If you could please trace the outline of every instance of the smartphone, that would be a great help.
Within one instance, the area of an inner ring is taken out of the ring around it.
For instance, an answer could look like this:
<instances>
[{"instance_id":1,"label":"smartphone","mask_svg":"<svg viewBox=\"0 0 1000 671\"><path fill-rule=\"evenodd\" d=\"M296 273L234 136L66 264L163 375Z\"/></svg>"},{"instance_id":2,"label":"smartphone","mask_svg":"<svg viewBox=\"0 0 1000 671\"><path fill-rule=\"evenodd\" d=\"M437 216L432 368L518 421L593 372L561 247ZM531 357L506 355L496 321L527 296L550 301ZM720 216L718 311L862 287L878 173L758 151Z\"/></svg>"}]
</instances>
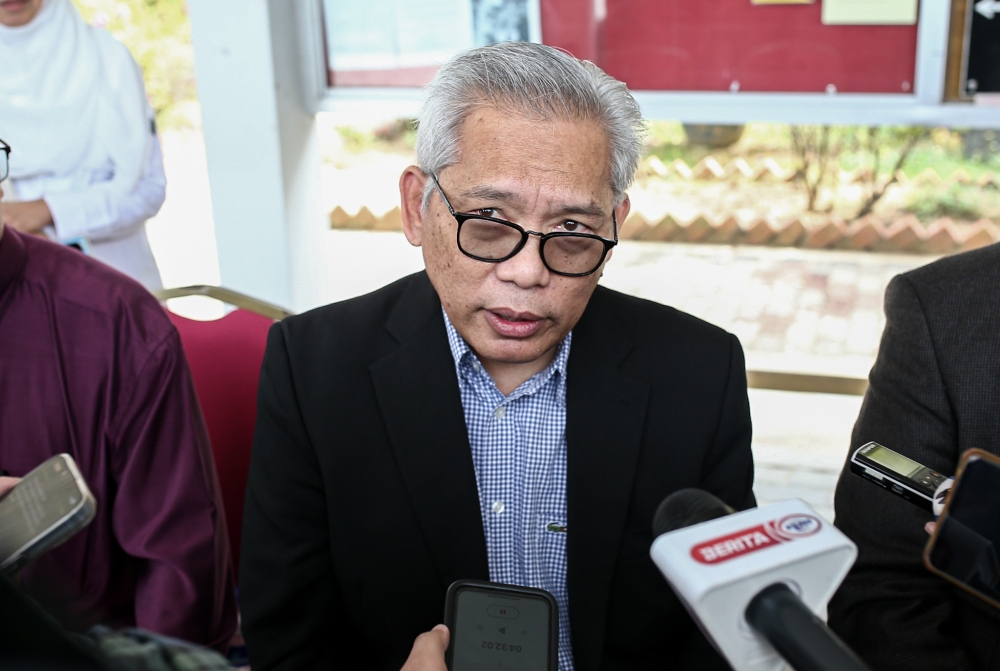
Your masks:
<instances>
[{"instance_id":1,"label":"smartphone","mask_svg":"<svg viewBox=\"0 0 1000 671\"><path fill-rule=\"evenodd\" d=\"M19 483L0 500L0 571L11 575L36 557L59 545L90 523L96 513L96 503L72 457L67 454L59 454L47 460L23 477Z\"/></svg>"},{"instance_id":2,"label":"smartphone","mask_svg":"<svg viewBox=\"0 0 1000 671\"><path fill-rule=\"evenodd\" d=\"M948 476L943 475L878 443L870 442L857 449L851 457L850 468L852 472L912 503L932 512L934 508L935 494L941 484L948 480Z\"/></svg>"},{"instance_id":3,"label":"smartphone","mask_svg":"<svg viewBox=\"0 0 1000 671\"><path fill-rule=\"evenodd\" d=\"M458 580L449 587L446 598L445 621L451 635L446 657L449 671L558 671L558 607L555 598L545 590L482 581Z\"/></svg>"},{"instance_id":4,"label":"smartphone","mask_svg":"<svg viewBox=\"0 0 1000 671\"><path fill-rule=\"evenodd\" d=\"M1000 458L982 450L974 449L965 452L960 462L955 483L935 530L924 551L923 560L926 567L934 573L972 593L1000 609L1000 561L997 556L1000 545Z\"/></svg>"}]
</instances>

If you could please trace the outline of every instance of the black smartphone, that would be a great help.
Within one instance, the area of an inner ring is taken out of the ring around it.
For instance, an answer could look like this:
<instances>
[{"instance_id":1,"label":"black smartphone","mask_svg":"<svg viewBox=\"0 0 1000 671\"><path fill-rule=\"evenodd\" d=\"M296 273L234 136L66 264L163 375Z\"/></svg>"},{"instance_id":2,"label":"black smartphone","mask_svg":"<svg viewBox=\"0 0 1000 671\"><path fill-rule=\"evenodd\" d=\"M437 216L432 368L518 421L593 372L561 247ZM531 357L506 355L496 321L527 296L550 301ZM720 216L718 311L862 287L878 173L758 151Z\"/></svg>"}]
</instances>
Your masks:
<instances>
[{"instance_id":1,"label":"black smartphone","mask_svg":"<svg viewBox=\"0 0 1000 671\"><path fill-rule=\"evenodd\" d=\"M449 671L558 671L558 606L553 596L545 590L475 580L458 580L449 587L446 599L445 622L450 632L450 641L446 656Z\"/></svg>"},{"instance_id":2,"label":"black smartphone","mask_svg":"<svg viewBox=\"0 0 1000 671\"><path fill-rule=\"evenodd\" d=\"M96 502L71 456L67 454L59 454L47 460L24 476L19 483L0 500L0 571L11 575L33 559L62 543L91 522L96 512Z\"/></svg>"},{"instance_id":3,"label":"black smartphone","mask_svg":"<svg viewBox=\"0 0 1000 671\"><path fill-rule=\"evenodd\" d=\"M960 462L956 480L936 528L925 549L923 557L925 566L931 571L981 598L1000 609L1000 560L997 555L1000 544L1000 457L975 449L964 453Z\"/></svg>"},{"instance_id":4,"label":"black smartphone","mask_svg":"<svg viewBox=\"0 0 1000 671\"><path fill-rule=\"evenodd\" d=\"M869 442L856 450L850 459L850 468L852 472L912 503L932 512L935 494L939 486L949 478L903 455L875 442Z\"/></svg>"}]
</instances>

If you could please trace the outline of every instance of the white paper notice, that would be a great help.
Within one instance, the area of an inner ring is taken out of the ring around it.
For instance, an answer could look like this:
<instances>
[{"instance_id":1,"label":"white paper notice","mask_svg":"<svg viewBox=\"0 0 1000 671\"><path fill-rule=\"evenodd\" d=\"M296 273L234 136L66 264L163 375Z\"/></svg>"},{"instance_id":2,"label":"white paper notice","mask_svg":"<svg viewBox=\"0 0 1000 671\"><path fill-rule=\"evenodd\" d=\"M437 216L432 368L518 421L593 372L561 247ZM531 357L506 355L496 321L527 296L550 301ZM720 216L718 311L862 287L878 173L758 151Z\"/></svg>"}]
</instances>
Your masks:
<instances>
[{"instance_id":1,"label":"white paper notice","mask_svg":"<svg viewBox=\"0 0 1000 671\"><path fill-rule=\"evenodd\" d=\"M473 19L469 0L366 0L362 2L346 2L342 0L323 0L330 68L337 70L370 70L404 68L439 65L460 51L473 46Z\"/></svg>"},{"instance_id":2,"label":"white paper notice","mask_svg":"<svg viewBox=\"0 0 1000 671\"><path fill-rule=\"evenodd\" d=\"M476 46L484 46L495 43L509 41L526 41L541 42L540 9L539 0L471 0L473 14L474 40Z\"/></svg>"},{"instance_id":3,"label":"white paper notice","mask_svg":"<svg viewBox=\"0 0 1000 671\"><path fill-rule=\"evenodd\" d=\"M822 0L822 23L829 25L912 25L916 23L917 17L918 0Z\"/></svg>"}]
</instances>

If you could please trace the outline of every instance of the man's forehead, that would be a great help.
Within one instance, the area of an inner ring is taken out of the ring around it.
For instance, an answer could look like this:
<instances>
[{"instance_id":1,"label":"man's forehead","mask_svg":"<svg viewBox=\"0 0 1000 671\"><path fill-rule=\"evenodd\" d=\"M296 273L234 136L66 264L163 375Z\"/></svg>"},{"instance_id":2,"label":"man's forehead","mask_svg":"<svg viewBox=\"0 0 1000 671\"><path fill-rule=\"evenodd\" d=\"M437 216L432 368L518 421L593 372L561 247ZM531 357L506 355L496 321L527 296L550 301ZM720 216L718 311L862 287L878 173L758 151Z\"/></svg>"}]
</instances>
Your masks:
<instances>
[{"instance_id":1,"label":"man's forehead","mask_svg":"<svg viewBox=\"0 0 1000 671\"><path fill-rule=\"evenodd\" d=\"M518 207L527 207L529 203L529 198L519 190L507 188L486 182L488 183L472 184L458 191L458 195L461 200L508 203ZM548 209L567 214L602 216L606 214L605 209L595 200L591 198L581 197L574 198L565 196L555 195L548 204Z\"/></svg>"},{"instance_id":2,"label":"man's forehead","mask_svg":"<svg viewBox=\"0 0 1000 671\"><path fill-rule=\"evenodd\" d=\"M594 119L561 116L540 118L536 115L524 115L512 110L483 106L472 111L464 120L458 139L457 161L441 172L455 174L448 193L458 200L477 200L496 201L517 205L528 205L541 197L560 210L581 214L607 214L600 202L612 195L609 139L602 125Z\"/></svg>"}]
</instances>

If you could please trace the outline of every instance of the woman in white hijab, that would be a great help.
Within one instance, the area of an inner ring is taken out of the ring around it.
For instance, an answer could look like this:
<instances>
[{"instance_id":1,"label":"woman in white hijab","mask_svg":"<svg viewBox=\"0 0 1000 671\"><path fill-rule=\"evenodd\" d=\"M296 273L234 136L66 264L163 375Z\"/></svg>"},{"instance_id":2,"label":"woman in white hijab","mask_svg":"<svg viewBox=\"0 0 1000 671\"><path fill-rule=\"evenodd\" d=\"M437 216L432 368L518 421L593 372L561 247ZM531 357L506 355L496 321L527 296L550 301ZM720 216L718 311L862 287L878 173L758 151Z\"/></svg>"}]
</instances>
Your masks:
<instances>
[{"instance_id":1,"label":"woman in white hijab","mask_svg":"<svg viewBox=\"0 0 1000 671\"><path fill-rule=\"evenodd\" d=\"M105 31L86 24L70 0L0 0L0 128L12 149L10 157L10 180L13 202L4 202L4 224L28 233L40 233L64 243L76 242L92 255L154 289L162 284L145 232L145 221L158 211L164 199L166 182L151 108L147 100L141 72L127 48Z\"/></svg>"}]
</instances>

